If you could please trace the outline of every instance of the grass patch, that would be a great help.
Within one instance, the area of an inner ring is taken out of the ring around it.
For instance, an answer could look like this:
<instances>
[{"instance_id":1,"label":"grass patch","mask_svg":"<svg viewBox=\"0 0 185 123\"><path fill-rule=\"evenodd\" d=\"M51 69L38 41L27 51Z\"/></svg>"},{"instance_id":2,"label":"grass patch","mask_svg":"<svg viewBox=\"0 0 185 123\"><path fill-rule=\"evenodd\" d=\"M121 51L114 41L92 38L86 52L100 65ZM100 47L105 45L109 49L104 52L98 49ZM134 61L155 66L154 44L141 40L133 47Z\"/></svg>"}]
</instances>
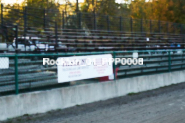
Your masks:
<instances>
[{"instance_id":1,"label":"grass patch","mask_svg":"<svg viewBox=\"0 0 185 123\"><path fill-rule=\"evenodd\" d=\"M128 96L132 96L137 94L139 93L130 92L132 93L128 93Z\"/></svg>"}]
</instances>

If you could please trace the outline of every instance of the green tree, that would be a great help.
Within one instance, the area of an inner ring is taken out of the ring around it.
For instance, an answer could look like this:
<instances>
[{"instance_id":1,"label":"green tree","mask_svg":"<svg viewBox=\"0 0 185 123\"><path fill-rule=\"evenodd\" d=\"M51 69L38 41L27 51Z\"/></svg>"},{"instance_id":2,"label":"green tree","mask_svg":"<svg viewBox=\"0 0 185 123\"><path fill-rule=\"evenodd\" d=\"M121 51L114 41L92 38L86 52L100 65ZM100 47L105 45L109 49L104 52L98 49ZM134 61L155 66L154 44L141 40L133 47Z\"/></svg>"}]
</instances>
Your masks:
<instances>
[{"instance_id":1,"label":"green tree","mask_svg":"<svg viewBox=\"0 0 185 123\"><path fill-rule=\"evenodd\" d=\"M21 26L23 26L25 23L25 19L26 21L26 25L32 27L30 26L42 27L45 25L53 25L54 27L54 22L56 21L60 22L59 20L61 16L61 14L59 10L60 7L59 4L55 3L55 1L53 0L47 1L49 0L25 0L21 5L17 4L15 4L12 6L5 6L9 8L9 11L4 15L6 22L14 23L13 22L18 24Z\"/></svg>"}]
</instances>

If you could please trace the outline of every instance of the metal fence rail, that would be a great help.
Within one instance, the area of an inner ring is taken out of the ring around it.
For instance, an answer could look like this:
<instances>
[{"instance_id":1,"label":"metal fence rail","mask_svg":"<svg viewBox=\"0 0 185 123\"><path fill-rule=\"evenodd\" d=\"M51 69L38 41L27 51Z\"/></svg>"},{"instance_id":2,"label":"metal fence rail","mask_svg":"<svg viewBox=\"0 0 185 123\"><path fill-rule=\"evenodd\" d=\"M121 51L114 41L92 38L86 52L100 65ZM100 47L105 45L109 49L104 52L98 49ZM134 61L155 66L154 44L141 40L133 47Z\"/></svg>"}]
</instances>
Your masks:
<instances>
[{"instance_id":1,"label":"metal fence rail","mask_svg":"<svg viewBox=\"0 0 185 123\"><path fill-rule=\"evenodd\" d=\"M132 58L133 52L138 52L140 58L144 58L144 65L123 65L119 66L119 69L117 74L117 78L114 79L119 79L132 76L144 75L157 73L164 72L169 72L169 71L185 69L185 50L169 50L171 51L163 50L159 50L153 51L149 50L147 51L122 51L102 52L80 53L74 53L52 54L11 54L13 55L7 54L0 54L0 58L5 57L9 57L10 63L9 62L10 67L7 69L0 69L0 95L11 93L15 93L17 94L21 92L28 91L34 91L35 89L40 90L44 88L51 89L51 88L64 86L64 84L59 84L57 80L58 79L57 72L57 66L43 66L43 57L47 58L56 59L59 57L80 56L88 55L105 54L111 54L115 58ZM99 78L93 78L91 79L84 80L69 82L65 84L69 85L89 83L99 82ZM116 72L117 65L113 65L114 72ZM0 62L1 66L4 63Z\"/></svg>"}]
</instances>

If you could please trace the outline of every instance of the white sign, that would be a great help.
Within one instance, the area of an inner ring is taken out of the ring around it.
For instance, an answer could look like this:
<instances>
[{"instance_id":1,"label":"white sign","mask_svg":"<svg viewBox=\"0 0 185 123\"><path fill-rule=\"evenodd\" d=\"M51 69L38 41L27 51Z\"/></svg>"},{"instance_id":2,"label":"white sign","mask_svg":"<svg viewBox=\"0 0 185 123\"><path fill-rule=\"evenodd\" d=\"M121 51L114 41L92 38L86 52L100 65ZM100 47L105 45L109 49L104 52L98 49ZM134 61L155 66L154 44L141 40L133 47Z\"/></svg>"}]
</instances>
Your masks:
<instances>
[{"instance_id":1,"label":"white sign","mask_svg":"<svg viewBox=\"0 0 185 123\"><path fill-rule=\"evenodd\" d=\"M114 74L113 74L109 76L109 80L113 80L114 78Z\"/></svg>"},{"instance_id":2,"label":"white sign","mask_svg":"<svg viewBox=\"0 0 185 123\"><path fill-rule=\"evenodd\" d=\"M9 67L9 58L7 57L0 57L0 69L8 69Z\"/></svg>"},{"instance_id":3,"label":"white sign","mask_svg":"<svg viewBox=\"0 0 185 123\"><path fill-rule=\"evenodd\" d=\"M150 39L148 38L146 38L146 41L150 41Z\"/></svg>"},{"instance_id":4,"label":"white sign","mask_svg":"<svg viewBox=\"0 0 185 123\"><path fill-rule=\"evenodd\" d=\"M133 54L133 58L138 58L138 52L134 52Z\"/></svg>"},{"instance_id":5,"label":"white sign","mask_svg":"<svg viewBox=\"0 0 185 123\"><path fill-rule=\"evenodd\" d=\"M102 65L102 61L104 58L108 59L112 59L112 55L110 54L106 54L104 55L95 55L83 56L65 57L61 57L57 59L62 59L68 61L68 60L73 61L83 61L79 64L73 64L69 65L65 64L61 65L58 65L58 83L62 83L77 80L79 80L93 78L107 76L109 76L113 74L113 68L111 63L110 65L108 61L103 63ZM93 59L93 63L91 60L92 63L87 65L85 62L88 63L86 62L90 59Z\"/></svg>"}]
</instances>

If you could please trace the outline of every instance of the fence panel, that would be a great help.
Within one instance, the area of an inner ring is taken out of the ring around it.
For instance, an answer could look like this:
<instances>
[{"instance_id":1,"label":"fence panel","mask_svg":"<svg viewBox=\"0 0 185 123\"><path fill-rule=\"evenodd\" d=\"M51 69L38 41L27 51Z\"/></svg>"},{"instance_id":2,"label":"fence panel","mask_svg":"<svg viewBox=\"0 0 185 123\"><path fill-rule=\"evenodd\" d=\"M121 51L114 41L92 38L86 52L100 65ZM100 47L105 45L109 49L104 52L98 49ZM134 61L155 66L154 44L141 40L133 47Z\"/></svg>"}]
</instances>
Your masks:
<instances>
[{"instance_id":1,"label":"fence panel","mask_svg":"<svg viewBox=\"0 0 185 123\"><path fill-rule=\"evenodd\" d=\"M110 16L109 19L110 26L110 30L115 31L119 31L121 27L120 26L120 17L112 16Z\"/></svg>"},{"instance_id":2,"label":"fence panel","mask_svg":"<svg viewBox=\"0 0 185 123\"><path fill-rule=\"evenodd\" d=\"M97 15L97 20L96 18L97 22L97 30L108 30L108 23L109 25L108 20L108 16L102 15Z\"/></svg>"},{"instance_id":3,"label":"fence panel","mask_svg":"<svg viewBox=\"0 0 185 123\"><path fill-rule=\"evenodd\" d=\"M90 29L90 30L94 29L94 18L93 13L82 13L82 27L85 29Z\"/></svg>"},{"instance_id":4,"label":"fence panel","mask_svg":"<svg viewBox=\"0 0 185 123\"><path fill-rule=\"evenodd\" d=\"M10 57L6 55L0 55L0 96L5 94L8 93L14 93L16 92L15 79L16 81L15 76L15 57ZM9 59L9 63L8 63L7 62L7 59ZM9 65L8 66L7 68L7 64Z\"/></svg>"},{"instance_id":5,"label":"fence panel","mask_svg":"<svg viewBox=\"0 0 185 123\"><path fill-rule=\"evenodd\" d=\"M113 79L120 79L126 77L134 76L151 74L155 73L172 71L185 69L185 50L178 50L160 50L150 51L152 50L144 51L126 51L104 52L81 53L61 54L32 54L4 55L0 54L0 61L2 57L9 58L9 68L3 69L2 70L2 66L8 62L2 61L0 63L0 95L11 94L17 94L20 92L24 92L38 90L49 89L59 87L75 85L82 84L94 83L102 81L109 81L108 77L99 77L81 80L75 81L71 81L64 83L58 83L58 72L57 65L43 65L43 58L48 58L56 60L57 58L61 57L80 56L104 54L111 54L113 58L120 58L121 60L114 63L113 68L114 76ZM130 62L129 58L134 59L133 53L138 54L138 58L143 58L143 64L136 64L136 62L132 63ZM129 62L125 64L125 61L122 61L123 58Z\"/></svg>"},{"instance_id":6,"label":"fence panel","mask_svg":"<svg viewBox=\"0 0 185 123\"><path fill-rule=\"evenodd\" d=\"M185 53L181 51L183 50L173 51L163 51L158 50L154 51L150 51L138 52L138 54L139 58L143 58L143 65L122 65L119 67L118 78L118 79L126 77L141 75L145 75L154 73L165 72L176 70L184 69L185 67ZM124 53L116 53L116 58L123 58L127 59L129 58L133 58L133 53L131 52L126 52ZM137 52L136 50L135 52Z\"/></svg>"},{"instance_id":7,"label":"fence panel","mask_svg":"<svg viewBox=\"0 0 185 123\"><path fill-rule=\"evenodd\" d=\"M132 26L133 24L133 32L141 32L142 28L141 30L142 26L142 20L140 19L133 19L132 23L133 21Z\"/></svg>"},{"instance_id":8,"label":"fence panel","mask_svg":"<svg viewBox=\"0 0 185 123\"><path fill-rule=\"evenodd\" d=\"M145 32L150 32L150 27L151 29L150 25L151 27L150 22L150 20L142 20L142 31Z\"/></svg>"},{"instance_id":9,"label":"fence panel","mask_svg":"<svg viewBox=\"0 0 185 123\"><path fill-rule=\"evenodd\" d=\"M131 32L132 30L132 20L128 18L123 18L122 21L122 27L124 32Z\"/></svg>"}]
</instances>

